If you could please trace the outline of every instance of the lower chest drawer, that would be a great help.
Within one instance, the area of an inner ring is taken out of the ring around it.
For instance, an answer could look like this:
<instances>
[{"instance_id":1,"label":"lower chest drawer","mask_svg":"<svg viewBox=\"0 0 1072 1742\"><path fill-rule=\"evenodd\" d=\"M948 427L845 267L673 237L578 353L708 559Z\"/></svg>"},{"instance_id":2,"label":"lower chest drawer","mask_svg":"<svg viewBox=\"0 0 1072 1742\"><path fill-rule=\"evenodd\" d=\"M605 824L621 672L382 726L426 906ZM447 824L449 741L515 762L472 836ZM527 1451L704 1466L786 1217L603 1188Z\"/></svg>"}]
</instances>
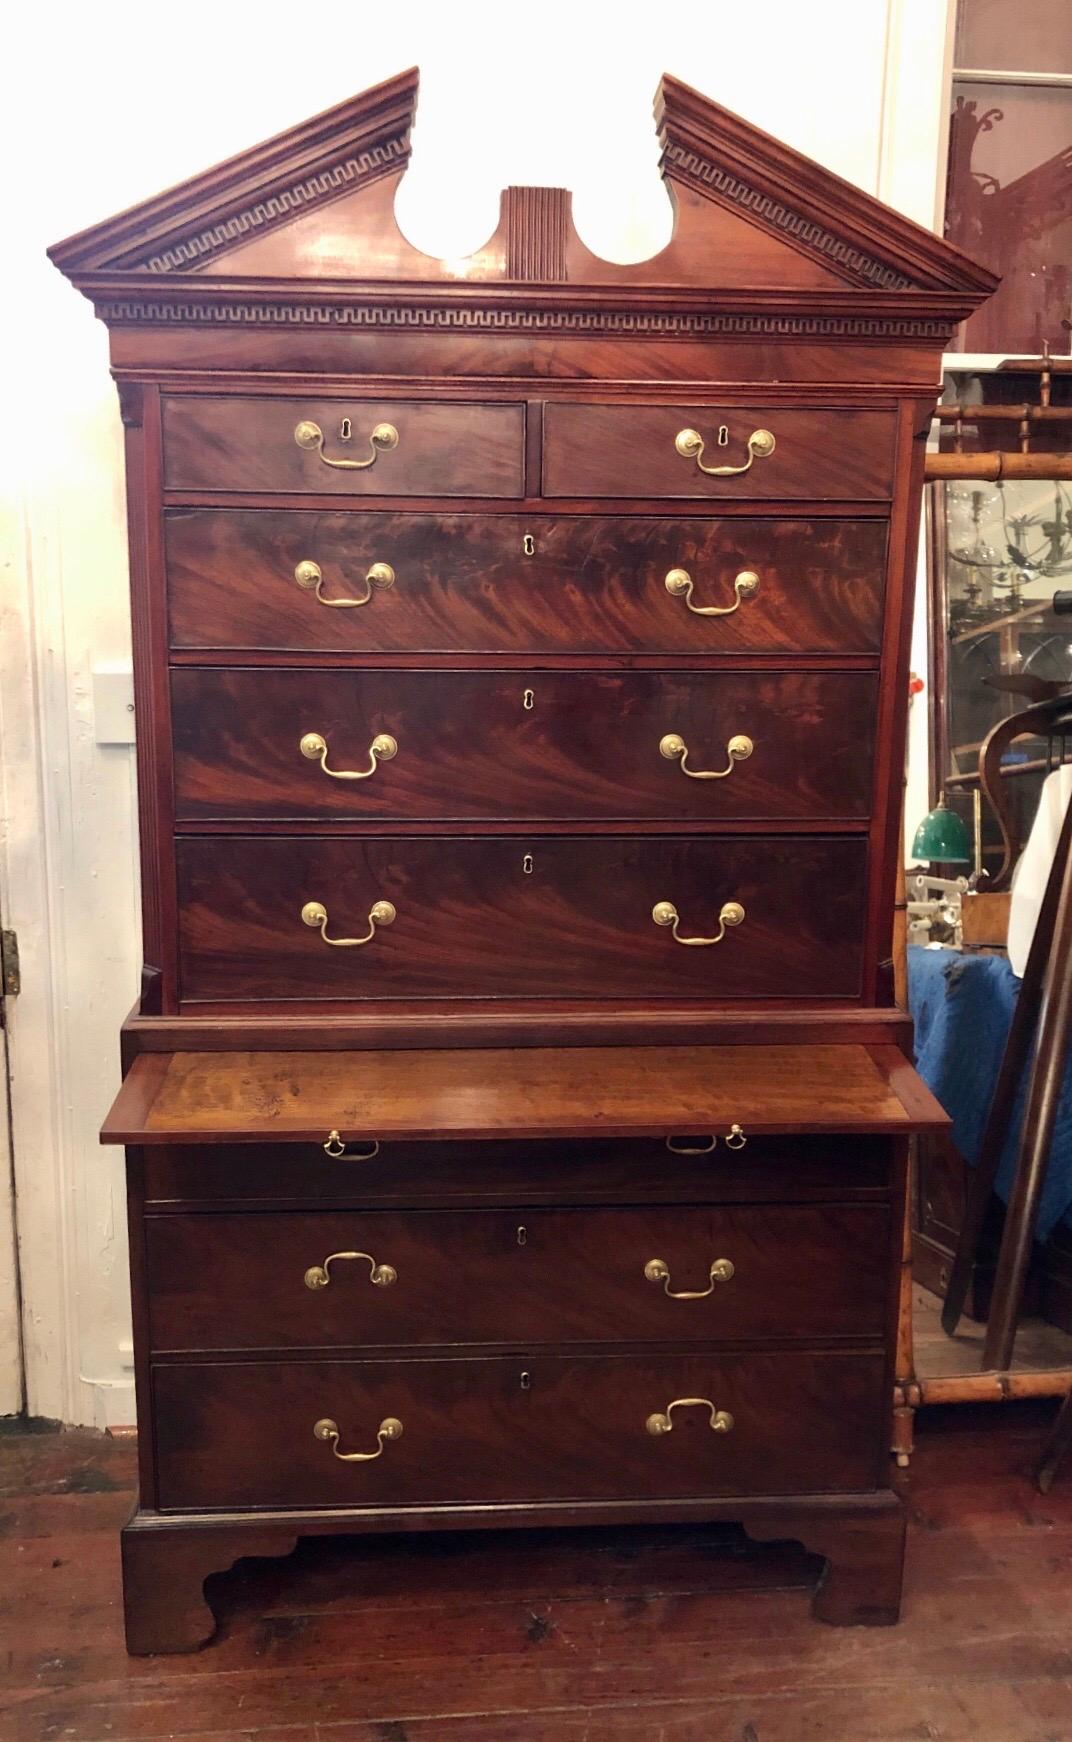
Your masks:
<instances>
[{"instance_id":1,"label":"lower chest drawer","mask_svg":"<svg viewBox=\"0 0 1072 1742\"><path fill-rule=\"evenodd\" d=\"M860 990L867 843L854 837L615 838L419 839L187 837L178 841L181 995L186 1000L358 1000L425 997L854 998Z\"/></svg>"},{"instance_id":2,"label":"lower chest drawer","mask_svg":"<svg viewBox=\"0 0 1072 1742\"><path fill-rule=\"evenodd\" d=\"M158 1365L153 1374L159 1504L164 1510L254 1507L367 1507L589 1499L649 1499L873 1489L884 1461L888 1406L885 1360L881 1354L783 1353L713 1356L700 1352L644 1356L494 1358L489 1360L326 1361Z\"/></svg>"},{"instance_id":3,"label":"lower chest drawer","mask_svg":"<svg viewBox=\"0 0 1072 1742\"><path fill-rule=\"evenodd\" d=\"M139 1153L130 1193L155 1213L200 1209L230 1210L352 1211L523 1206L676 1204L681 1205L830 1203L886 1196L895 1159L889 1140L880 1137L754 1136L727 1144L724 1131L705 1135L623 1139L436 1141L352 1139L340 1156L320 1144L274 1143L154 1145Z\"/></svg>"},{"instance_id":4,"label":"lower chest drawer","mask_svg":"<svg viewBox=\"0 0 1072 1742\"><path fill-rule=\"evenodd\" d=\"M146 1237L152 1344L157 1352L375 1346L629 1341L798 1340L834 1337L881 1338L886 1316L889 1213L880 1205L763 1206L441 1212L173 1215L148 1218Z\"/></svg>"}]
</instances>

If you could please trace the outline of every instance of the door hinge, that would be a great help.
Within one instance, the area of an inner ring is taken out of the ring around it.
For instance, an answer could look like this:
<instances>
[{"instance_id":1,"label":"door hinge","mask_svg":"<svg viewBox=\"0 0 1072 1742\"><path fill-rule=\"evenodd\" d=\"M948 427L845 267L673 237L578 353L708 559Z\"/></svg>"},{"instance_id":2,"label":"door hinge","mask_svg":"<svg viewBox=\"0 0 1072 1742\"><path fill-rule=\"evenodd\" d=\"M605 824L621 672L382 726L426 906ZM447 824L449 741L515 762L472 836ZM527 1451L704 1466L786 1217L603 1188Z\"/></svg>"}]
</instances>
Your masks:
<instances>
[{"instance_id":1,"label":"door hinge","mask_svg":"<svg viewBox=\"0 0 1072 1742\"><path fill-rule=\"evenodd\" d=\"M0 932L0 993L5 997L13 997L18 995L21 989L20 963L17 933L13 930L5 929Z\"/></svg>"}]
</instances>

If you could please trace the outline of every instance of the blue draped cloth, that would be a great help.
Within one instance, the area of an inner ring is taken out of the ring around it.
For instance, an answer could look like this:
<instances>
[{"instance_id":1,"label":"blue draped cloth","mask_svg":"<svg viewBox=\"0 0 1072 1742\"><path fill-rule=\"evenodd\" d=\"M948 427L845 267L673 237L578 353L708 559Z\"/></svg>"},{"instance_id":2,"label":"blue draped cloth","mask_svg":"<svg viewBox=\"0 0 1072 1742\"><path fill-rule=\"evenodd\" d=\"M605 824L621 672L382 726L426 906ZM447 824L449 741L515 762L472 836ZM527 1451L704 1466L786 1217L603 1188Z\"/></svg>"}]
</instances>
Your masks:
<instances>
[{"instance_id":1,"label":"blue draped cloth","mask_svg":"<svg viewBox=\"0 0 1072 1742\"><path fill-rule=\"evenodd\" d=\"M977 1164L989 1104L1020 983L1004 957L914 946L907 949L909 1004L915 1027L916 1066L920 1074L952 1119L954 1144L970 1165ZM1040 1206L1036 1236L1043 1241L1063 1218L1072 1227L1072 1059L1063 1083L1050 1160ZM1012 1183L1016 1144L1023 1110L1027 1082L1021 1082L1016 1111L1004 1148L996 1182L997 1193L1007 1203Z\"/></svg>"}]
</instances>

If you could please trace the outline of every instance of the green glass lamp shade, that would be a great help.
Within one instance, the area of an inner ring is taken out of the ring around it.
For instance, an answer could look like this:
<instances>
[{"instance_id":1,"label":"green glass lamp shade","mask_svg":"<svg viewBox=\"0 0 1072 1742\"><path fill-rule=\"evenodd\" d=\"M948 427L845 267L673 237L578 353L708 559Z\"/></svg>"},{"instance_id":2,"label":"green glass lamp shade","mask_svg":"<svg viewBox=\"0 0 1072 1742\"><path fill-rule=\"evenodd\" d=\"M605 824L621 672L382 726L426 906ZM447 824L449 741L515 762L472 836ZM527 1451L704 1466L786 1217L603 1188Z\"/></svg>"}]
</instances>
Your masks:
<instances>
[{"instance_id":1,"label":"green glass lamp shade","mask_svg":"<svg viewBox=\"0 0 1072 1742\"><path fill-rule=\"evenodd\" d=\"M947 807L943 797L936 808L927 813L918 826L912 846L913 859L934 863L966 863L970 861L970 844L967 831L961 818Z\"/></svg>"}]
</instances>

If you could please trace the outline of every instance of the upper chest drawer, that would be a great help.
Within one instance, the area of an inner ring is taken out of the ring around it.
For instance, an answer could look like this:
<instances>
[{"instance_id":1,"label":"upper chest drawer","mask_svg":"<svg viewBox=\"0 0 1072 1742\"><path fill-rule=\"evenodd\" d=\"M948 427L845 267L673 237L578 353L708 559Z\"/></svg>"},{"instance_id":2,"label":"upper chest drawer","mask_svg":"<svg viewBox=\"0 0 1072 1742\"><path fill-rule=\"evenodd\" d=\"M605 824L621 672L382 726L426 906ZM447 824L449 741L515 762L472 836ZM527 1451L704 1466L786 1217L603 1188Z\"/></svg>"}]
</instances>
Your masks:
<instances>
[{"instance_id":1,"label":"upper chest drawer","mask_svg":"<svg viewBox=\"0 0 1072 1742\"><path fill-rule=\"evenodd\" d=\"M326 493L344 496L473 496L504 498L524 495L524 409L521 405L358 399L207 398L185 396L165 398L163 405L164 484L169 490Z\"/></svg>"},{"instance_id":2,"label":"upper chest drawer","mask_svg":"<svg viewBox=\"0 0 1072 1742\"><path fill-rule=\"evenodd\" d=\"M543 493L556 497L696 497L713 500L748 499L869 500L887 498L892 494L896 419L892 412L813 408L797 409L773 404L734 407L642 404L594 405L551 403L544 408Z\"/></svg>"}]
</instances>

